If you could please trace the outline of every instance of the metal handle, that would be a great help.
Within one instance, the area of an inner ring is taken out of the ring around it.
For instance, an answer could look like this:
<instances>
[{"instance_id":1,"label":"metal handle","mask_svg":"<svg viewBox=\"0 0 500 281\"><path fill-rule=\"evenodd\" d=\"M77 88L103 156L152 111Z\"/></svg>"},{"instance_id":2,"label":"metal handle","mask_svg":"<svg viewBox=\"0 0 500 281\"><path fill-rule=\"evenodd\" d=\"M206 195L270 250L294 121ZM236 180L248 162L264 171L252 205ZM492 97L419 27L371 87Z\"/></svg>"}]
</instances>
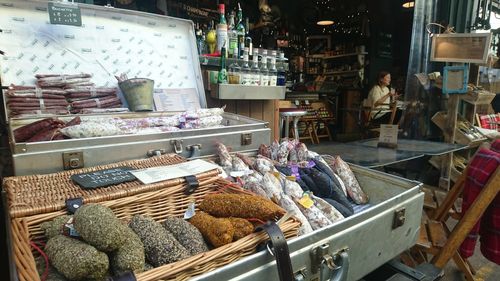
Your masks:
<instances>
[{"instance_id":1,"label":"metal handle","mask_svg":"<svg viewBox=\"0 0 500 281\"><path fill-rule=\"evenodd\" d=\"M347 275L349 267L349 256L346 250L341 252L333 257L330 255L325 255L321 261L320 272L320 281L342 281L347 279Z\"/></svg>"},{"instance_id":2,"label":"metal handle","mask_svg":"<svg viewBox=\"0 0 500 281\"><path fill-rule=\"evenodd\" d=\"M172 140L169 142L173 145L174 151L176 154L180 154L183 152L183 148L182 145L183 141L181 140Z\"/></svg>"}]
</instances>

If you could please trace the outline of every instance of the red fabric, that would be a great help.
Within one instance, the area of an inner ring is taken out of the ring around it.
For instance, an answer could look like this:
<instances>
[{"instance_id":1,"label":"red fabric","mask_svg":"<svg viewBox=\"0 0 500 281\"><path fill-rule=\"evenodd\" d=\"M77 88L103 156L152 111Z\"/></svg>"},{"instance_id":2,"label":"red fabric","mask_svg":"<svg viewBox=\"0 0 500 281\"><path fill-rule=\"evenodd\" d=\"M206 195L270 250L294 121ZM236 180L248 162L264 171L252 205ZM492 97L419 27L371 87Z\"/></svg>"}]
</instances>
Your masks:
<instances>
[{"instance_id":1,"label":"red fabric","mask_svg":"<svg viewBox=\"0 0 500 281\"><path fill-rule=\"evenodd\" d=\"M480 123L481 123L480 126L482 128L495 130L499 130L499 126L498 125L500 122L500 115L498 114L490 114L488 115L479 115Z\"/></svg>"},{"instance_id":2,"label":"red fabric","mask_svg":"<svg viewBox=\"0 0 500 281\"><path fill-rule=\"evenodd\" d=\"M496 264L500 264L500 195L497 195L493 201L471 231L462 244L460 248L460 254L466 258L473 255L478 236L480 236L481 248L482 255ZM500 164L500 150L494 151L495 150L481 149L475 156L470 163L464 187L462 209L462 215L467 211L495 171ZM497 140L492 146L493 149L500 148L500 141Z\"/></svg>"}]
</instances>

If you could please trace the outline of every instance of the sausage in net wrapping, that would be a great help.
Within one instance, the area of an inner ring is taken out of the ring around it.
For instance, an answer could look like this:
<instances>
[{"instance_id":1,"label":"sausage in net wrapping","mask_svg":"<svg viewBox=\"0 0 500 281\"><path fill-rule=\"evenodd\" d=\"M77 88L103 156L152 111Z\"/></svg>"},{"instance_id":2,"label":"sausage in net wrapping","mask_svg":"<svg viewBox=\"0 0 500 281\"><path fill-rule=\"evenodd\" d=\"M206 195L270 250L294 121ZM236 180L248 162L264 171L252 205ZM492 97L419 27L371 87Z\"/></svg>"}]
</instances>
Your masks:
<instances>
[{"instance_id":1,"label":"sausage in net wrapping","mask_svg":"<svg viewBox=\"0 0 500 281\"><path fill-rule=\"evenodd\" d=\"M242 194L210 194L200 203L199 208L204 211L216 217L230 217L253 218L265 221L278 218L284 215L285 211L271 201L258 196Z\"/></svg>"},{"instance_id":2,"label":"sausage in net wrapping","mask_svg":"<svg viewBox=\"0 0 500 281\"><path fill-rule=\"evenodd\" d=\"M229 219L225 218L216 218L202 211L199 211L188 221L192 224L202 233L203 237L211 243L215 247L219 247L228 244L232 242L235 230Z\"/></svg>"}]
</instances>

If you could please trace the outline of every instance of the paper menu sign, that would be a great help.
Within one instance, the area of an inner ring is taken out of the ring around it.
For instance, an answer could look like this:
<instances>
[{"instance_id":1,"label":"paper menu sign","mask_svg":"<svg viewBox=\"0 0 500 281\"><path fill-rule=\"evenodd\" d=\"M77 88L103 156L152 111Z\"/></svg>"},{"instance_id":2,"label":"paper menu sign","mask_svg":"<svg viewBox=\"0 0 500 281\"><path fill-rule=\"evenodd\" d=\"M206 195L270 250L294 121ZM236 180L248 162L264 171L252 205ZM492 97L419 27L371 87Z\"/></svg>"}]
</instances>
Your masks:
<instances>
[{"instance_id":1,"label":"paper menu sign","mask_svg":"<svg viewBox=\"0 0 500 281\"><path fill-rule=\"evenodd\" d=\"M190 161L183 163L172 165L151 168L139 170L131 171L129 172L132 174L139 180L144 184L148 184L157 182L176 178L180 178L205 172L215 169L219 168L219 166L200 159Z\"/></svg>"},{"instance_id":2,"label":"paper menu sign","mask_svg":"<svg viewBox=\"0 0 500 281\"><path fill-rule=\"evenodd\" d=\"M380 125L379 146L381 146L381 144L396 147L397 145L398 129L398 125L382 124Z\"/></svg>"},{"instance_id":3,"label":"paper menu sign","mask_svg":"<svg viewBox=\"0 0 500 281\"><path fill-rule=\"evenodd\" d=\"M197 109L201 108L198 94L196 88L189 88L185 89L155 89L153 95L155 106L157 111L183 111Z\"/></svg>"}]
</instances>

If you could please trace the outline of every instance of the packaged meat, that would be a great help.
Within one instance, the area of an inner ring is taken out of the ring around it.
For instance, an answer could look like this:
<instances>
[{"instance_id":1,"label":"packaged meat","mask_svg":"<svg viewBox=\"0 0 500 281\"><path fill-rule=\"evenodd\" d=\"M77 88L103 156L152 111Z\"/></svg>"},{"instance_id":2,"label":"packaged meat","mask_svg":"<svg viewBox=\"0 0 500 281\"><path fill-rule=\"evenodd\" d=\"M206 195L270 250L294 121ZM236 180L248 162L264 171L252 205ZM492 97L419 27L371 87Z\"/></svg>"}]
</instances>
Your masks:
<instances>
[{"instance_id":1,"label":"packaged meat","mask_svg":"<svg viewBox=\"0 0 500 281\"><path fill-rule=\"evenodd\" d=\"M224 144L220 143L217 143L216 146L217 153L219 157L219 163L222 167L227 168L231 168L232 166L232 158L227 148Z\"/></svg>"},{"instance_id":2,"label":"packaged meat","mask_svg":"<svg viewBox=\"0 0 500 281\"><path fill-rule=\"evenodd\" d=\"M307 219L296 204L292 199L291 197L287 195L283 195L279 201L279 205L283 208L289 213L300 221L301 225L299 229L299 236L302 235L312 232L313 230L308 220Z\"/></svg>"},{"instance_id":3,"label":"packaged meat","mask_svg":"<svg viewBox=\"0 0 500 281\"><path fill-rule=\"evenodd\" d=\"M357 204L364 204L368 203L369 199L365 192L361 188L356 178L347 163L346 163L338 156L335 157L327 155L322 155L323 158L337 175L341 178L345 185L348 194L351 199Z\"/></svg>"}]
</instances>

